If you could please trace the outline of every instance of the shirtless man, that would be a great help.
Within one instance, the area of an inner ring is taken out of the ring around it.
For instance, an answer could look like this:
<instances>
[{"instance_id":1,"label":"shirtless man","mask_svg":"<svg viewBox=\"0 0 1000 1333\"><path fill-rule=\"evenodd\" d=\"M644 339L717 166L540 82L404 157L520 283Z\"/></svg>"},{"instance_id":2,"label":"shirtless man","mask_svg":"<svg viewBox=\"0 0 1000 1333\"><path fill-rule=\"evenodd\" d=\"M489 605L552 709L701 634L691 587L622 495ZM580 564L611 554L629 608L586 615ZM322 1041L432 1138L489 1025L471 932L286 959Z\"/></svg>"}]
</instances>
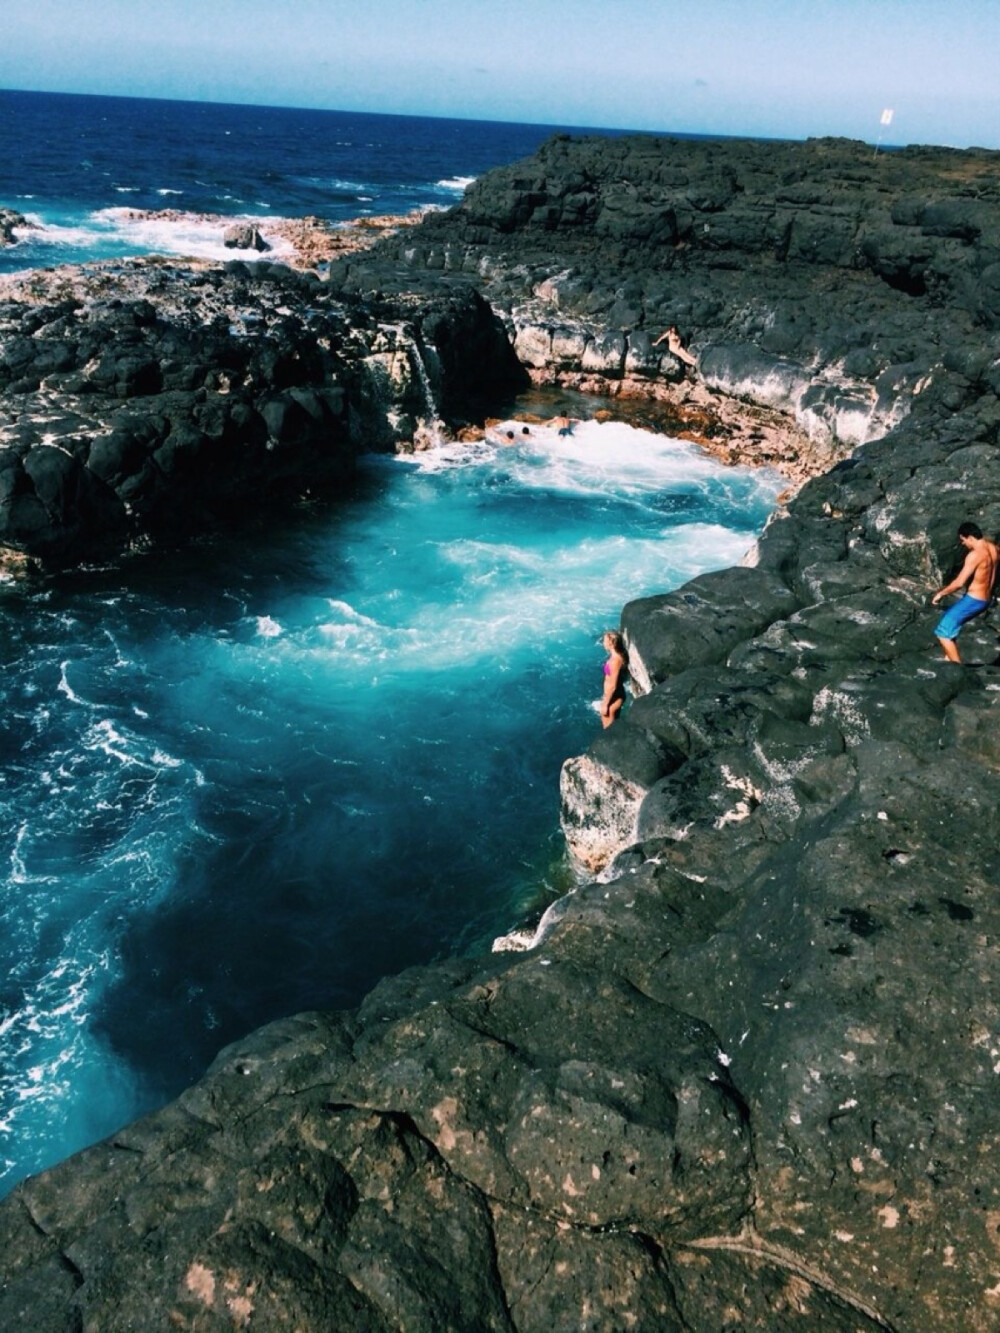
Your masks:
<instances>
[{"instance_id":1,"label":"shirtless man","mask_svg":"<svg viewBox=\"0 0 1000 1333\"><path fill-rule=\"evenodd\" d=\"M988 608L992 594L1000 558L996 543L985 538L977 524L966 522L958 528L958 540L968 553L959 574L932 596L932 604L937 605L942 597L969 586L963 596L944 613L934 631L947 659L958 664L961 660L955 641L962 625Z\"/></svg>"}]
</instances>

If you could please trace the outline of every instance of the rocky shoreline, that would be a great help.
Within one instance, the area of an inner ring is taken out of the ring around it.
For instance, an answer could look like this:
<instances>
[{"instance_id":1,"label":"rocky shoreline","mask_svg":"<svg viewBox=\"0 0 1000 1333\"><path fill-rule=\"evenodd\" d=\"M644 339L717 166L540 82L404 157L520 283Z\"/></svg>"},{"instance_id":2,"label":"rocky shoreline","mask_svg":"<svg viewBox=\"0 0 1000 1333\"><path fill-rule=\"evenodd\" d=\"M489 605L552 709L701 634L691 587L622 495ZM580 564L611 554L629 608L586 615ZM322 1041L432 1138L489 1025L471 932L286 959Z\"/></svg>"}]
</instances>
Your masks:
<instances>
[{"instance_id":1,"label":"rocky shoreline","mask_svg":"<svg viewBox=\"0 0 1000 1333\"><path fill-rule=\"evenodd\" d=\"M960 520L1000 530L1000 155L917 148L875 157L865 144L682 143L645 137L610 141L554 139L533 158L482 178L458 208L333 264L322 297L351 310L404 312L446 366L454 344L451 302L481 301L536 378L596 387L647 412L668 392L689 403L682 366L651 343L674 323L698 357L698 395L787 419L798 493L773 517L747 562L623 609L637 696L623 718L563 769L563 822L570 847L595 877L550 909L525 951L442 963L384 980L356 1012L289 1018L224 1051L204 1079L172 1105L20 1187L0 1207L0 1325L37 1330L161 1328L724 1330L991 1330L1000 1318L1000 1137L994 1108L1000 1067L1000 924L996 811L1000 802L1000 678L995 617L973 622L960 639L966 668L944 663L933 643L929 593L947 577Z\"/></svg>"},{"instance_id":2,"label":"rocky shoreline","mask_svg":"<svg viewBox=\"0 0 1000 1333\"><path fill-rule=\"evenodd\" d=\"M18 274L0 281L0 543L12 560L35 557L52 566L122 552L148 541L172 542L290 497L328 493L346 485L361 449L409 447L462 418L466 397L515 391L526 379L493 312L474 290L434 292L420 299L334 301L317 275L266 262L180 265L164 260L133 260Z\"/></svg>"}]
</instances>

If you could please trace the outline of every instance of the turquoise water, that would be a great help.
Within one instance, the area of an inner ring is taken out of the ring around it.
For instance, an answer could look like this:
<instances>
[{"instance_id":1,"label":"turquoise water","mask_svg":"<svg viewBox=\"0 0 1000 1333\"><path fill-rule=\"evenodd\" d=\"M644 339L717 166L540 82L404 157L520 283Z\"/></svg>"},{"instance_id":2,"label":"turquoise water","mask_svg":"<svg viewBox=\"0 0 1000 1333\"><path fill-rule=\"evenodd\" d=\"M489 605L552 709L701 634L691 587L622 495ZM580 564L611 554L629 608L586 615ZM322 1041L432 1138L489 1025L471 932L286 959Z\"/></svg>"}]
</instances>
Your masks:
<instances>
[{"instance_id":1,"label":"turquoise water","mask_svg":"<svg viewBox=\"0 0 1000 1333\"><path fill-rule=\"evenodd\" d=\"M511 448L449 445L412 459L368 459L353 498L270 528L24 590L2 587L4 708L0 778L0 1189L107 1133L196 1079L220 1046L271 1018L314 1007L350 1007L384 974L457 951L480 950L569 883L558 825L558 768L596 732L603 652L595 641L627 600L738 560L761 528L779 485L771 475L718 467L690 447L614 424L585 423L567 440L545 429Z\"/></svg>"}]
</instances>

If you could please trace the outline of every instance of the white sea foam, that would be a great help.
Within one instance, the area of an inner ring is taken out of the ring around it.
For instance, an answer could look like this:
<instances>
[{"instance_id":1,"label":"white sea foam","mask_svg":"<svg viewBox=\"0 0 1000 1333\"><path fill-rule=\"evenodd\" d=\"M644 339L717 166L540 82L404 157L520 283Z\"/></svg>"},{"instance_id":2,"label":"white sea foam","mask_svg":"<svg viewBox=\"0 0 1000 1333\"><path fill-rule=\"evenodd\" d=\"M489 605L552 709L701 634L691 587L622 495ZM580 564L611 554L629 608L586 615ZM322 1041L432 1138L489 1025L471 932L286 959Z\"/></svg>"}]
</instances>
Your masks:
<instances>
[{"instance_id":1,"label":"white sea foam","mask_svg":"<svg viewBox=\"0 0 1000 1333\"><path fill-rule=\"evenodd\" d=\"M28 874L22 854L22 847L28 835L28 823L22 823L19 827L15 839L14 845L11 850L10 860L12 881L17 884L25 884L28 879Z\"/></svg>"},{"instance_id":2,"label":"white sea foam","mask_svg":"<svg viewBox=\"0 0 1000 1333\"><path fill-rule=\"evenodd\" d=\"M103 719L88 730L81 739L85 749L97 749L109 757L114 758L127 765L134 765L142 762L141 758L130 751L130 739L118 731L111 719Z\"/></svg>"},{"instance_id":3,"label":"white sea foam","mask_svg":"<svg viewBox=\"0 0 1000 1333\"><path fill-rule=\"evenodd\" d=\"M78 704L87 705L88 701L77 695L70 685L67 676L67 671L71 662L67 659L60 664L60 678L56 687L58 692L63 694L72 702Z\"/></svg>"},{"instance_id":4,"label":"white sea foam","mask_svg":"<svg viewBox=\"0 0 1000 1333\"><path fill-rule=\"evenodd\" d=\"M462 192L477 179L475 176L457 176L443 179L436 182L438 187L444 189Z\"/></svg>"},{"instance_id":5,"label":"white sea foam","mask_svg":"<svg viewBox=\"0 0 1000 1333\"><path fill-rule=\"evenodd\" d=\"M687 578L704 566L705 542L715 537L719 543L719 563L738 563L752 545L756 532L738 533L720 526L702 533L675 511L684 496L703 496L712 505L732 487L737 508L744 508L746 496L768 503L778 490L778 477L763 471L734 470L721 473L717 464L693 445L616 423L580 422L569 436L560 436L553 426L531 426L529 436L520 435L521 423L513 422L494 427L487 439L471 445L451 442L408 458L408 465L429 473L465 466L487 465L498 468L521 490L563 495L586 501L605 499L620 509L633 505L638 516L663 527L664 538L676 544L675 532L682 535L681 545L690 545L697 559L683 561L677 572ZM513 443L505 439L508 428L516 433Z\"/></svg>"},{"instance_id":6,"label":"white sea foam","mask_svg":"<svg viewBox=\"0 0 1000 1333\"><path fill-rule=\"evenodd\" d=\"M18 997L0 1021L0 1155L11 1167L36 1170L85 1145L135 1113L135 1087L125 1068L91 1032L90 1020L104 988L116 977L120 965L114 943L115 930L125 921L125 910L163 887L165 858L147 845L130 849L128 873L115 874L116 856L106 865L73 855L75 837L89 828L93 810L52 792L40 803L27 802L29 815L18 828L10 876L17 893L3 897L10 993ZM55 845L65 838L67 851L60 858ZM43 871L47 866L61 871L54 876Z\"/></svg>"},{"instance_id":7,"label":"white sea foam","mask_svg":"<svg viewBox=\"0 0 1000 1333\"><path fill-rule=\"evenodd\" d=\"M268 232L275 220L257 215L207 215L182 212L166 217L122 205L93 211L82 224L47 222L38 215L26 216L31 229L18 228L19 239L29 240L36 246L82 251L95 256L113 249L224 261L238 258L250 261L286 259L295 253L292 242ZM230 248L224 245L224 233L235 224L248 224L261 230L270 248L263 252Z\"/></svg>"},{"instance_id":8,"label":"white sea foam","mask_svg":"<svg viewBox=\"0 0 1000 1333\"><path fill-rule=\"evenodd\" d=\"M417 627L406 626L398 627L382 625L372 619L329 621L316 626L320 641L314 641L311 634L306 634L299 644L299 655L329 657L332 652L341 663L352 663L357 667L367 667L374 663L388 662L398 669L417 662L427 646L427 636Z\"/></svg>"},{"instance_id":9,"label":"white sea foam","mask_svg":"<svg viewBox=\"0 0 1000 1333\"><path fill-rule=\"evenodd\" d=\"M284 632L281 624L271 617L266 615L256 617L257 634L263 638L275 638L280 636Z\"/></svg>"},{"instance_id":10,"label":"white sea foam","mask_svg":"<svg viewBox=\"0 0 1000 1333\"><path fill-rule=\"evenodd\" d=\"M563 633L572 635L589 622L595 587L613 586L623 601L643 592L658 579L675 584L705 568L707 551L713 564L729 564L737 560L751 538L718 525L705 523L665 529L661 537L631 538L616 534L549 548L463 537L429 543L447 576L440 579L440 594L413 600L397 591L373 594L384 614L380 619L344 601L329 600L328 613L309 625L308 618L269 644L268 651L280 650L285 665L335 659L339 669L367 675L377 663L396 675L454 670L492 659L500 670L505 657L521 643Z\"/></svg>"},{"instance_id":11,"label":"white sea foam","mask_svg":"<svg viewBox=\"0 0 1000 1333\"><path fill-rule=\"evenodd\" d=\"M309 178L308 183L337 191L354 193L369 190L373 188L370 184L349 179L333 178L324 180L317 177Z\"/></svg>"},{"instance_id":12,"label":"white sea foam","mask_svg":"<svg viewBox=\"0 0 1000 1333\"><path fill-rule=\"evenodd\" d=\"M325 618L318 630L329 651L336 651L342 664L386 663L394 673L448 669L490 659L501 663L514 644L575 631L590 620L595 588L613 587L619 604L656 586L675 586L708 567L738 563L756 534L705 521L684 522L659 507L665 497L719 486L719 467L692 446L621 425L585 422L565 437L549 426L532 426L530 436L510 447L489 439L470 444L451 442L403 459L371 461L374 470L404 467L430 479L444 473L480 469L487 492L525 496L537 491L543 505L553 495L615 505L615 513L633 506L648 534L603 531L593 536L560 535L522 540L524 533L513 527L507 540L463 533L440 535L430 527L419 561L427 588L378 593L378 612L367 603L332 605L336 618ZM731 482L763 497L774 491L774 479L732 472ZM308 633L294 635L296 652L314 652L317 641ZM395 549L387 557L388 566L399 557Z\"/></svg>"},{"instance_id":13,"label":"white sea foam","mask_svg":"<svg viewBox=\"0 0 1000 1333\"><path fill-rule=\"evenodd\" d=\"M475 446L451 443L412 457L417 465L428 470L469 462L493 461L507 469L520 485L537 489L552 489L584 496L604 493L650 499L680 486L725 485L717 463L692 444L641 430L622 423L578 422L569 435L561 435L553 425L529 425L527 434L523 434L524 422L511 421L492 426L485 441ZM759 475L761 491L773 489L777 479L763 471Z\"/></svg>"},{"instance_id":14,"label":"white sea foam","mask_svg":"<svg viewBox=\"0 0 1000 1333\"><path fill-rule=\"evenodd\" d=\"M388 460L383 456L376 456L369 460L373 467L379 467L381 457L386 466L402 466L429 473L449 471L454 468L493 463L498 458L496 442L488 439L466 443L453 441L442 441L429 450Z\"/></svg>"},{"instance_id":15,"label":"white sea foam","mask_svg":"<svg viewBox=\"0 0 1000 1333\"><path fill-rule=\"evenodd\" d=\"M108 956L99 951L81 959L65 954L47 971L22 988L22 1001L0 1028L0 1045L4 1058L0 1065L0 1152L13 1166L15 1159L24 1162L24 1147L11 1159L8 1146L27 1135L36 1169L85 1145L107 1124L109 1115L119 1122L137 1109L134 1084L125 1067L90 1035L89 1022L96 989L107 970Z\"/></svg>"},{"instance_id":16,"label":"white sea foam","mask_svg":"<svg viewBox=\"0 0 1000 1333\"><path fill-rule=\"evenodd\" d=\"M20 239L29 239L36 245L61 247L69 249L94 250L108 237L106 229L90 226L47 223L40 217L25 215L31 225L30 229L14 228Z\"/></svg>"},{"instance_id":17,"label":"white sea foam","mask_svg":"<svg viewBox=\"0 0 1000 1333\"><path fill-rule=\"evenodd\" d=\"M326 599L330 610L344 616L347 622L372 628L378 628L378 622L358 611L347 602L336 599Z\"/></svg>"},{"instance_id":18,"label":"white sea foam","mask_svg":"<svg viewBox=\"0 0 1000 1333\"><path fill-rule=\"evenodd\" d=\"M561 436L552 427L533 427L521 446L516 446L511 468L521 485L550 487L590 495L599 492L645 496L658 495L675 486L718 479L718 465L691 444L656 435L619 423L584 422L577 425L569 436Z\"/></svg>"},{"instance_id":19,"label":"white sea foam","mask_svg":"<svg viewBox=\"0 0 1000 1333\"><path fill-rule=\"evenodd\" d=\"M181 768L183 761L165 752L158 748L153 751L151 758L153 763L160 767L167 768Z\"/></svg>"},{"instance_id":20,"label":"white sea foam","mask_svg":"<svg viewBox=\"0 0 1000 1333\"><path fill-rule=\"evenodd\" d=\"M545 551L528 549L513 543L497 543L468 538L461 538L440 544L442 556L449 561L463 567L472 581L480 581L484 575L503 574L508 577L513 571L520 570L529 575L536 575L543 572L551 559Z\"/></svg>"},{"instance_id":21,"label":"white sea foam","mask_svg":"<svg viewBox=\"0 0 1000 1333\"><path fill-rule=\"evenodd\" d=\"M254 260L290 257L295 249L292 243L267 232L273 221L256 215L227 216L180 213L167 217L118 207L99 210L90 215L96 229L95 236L107 240L110 235L134 248L150 252L224 261L236 258ZM232 226L239 223L260 228L270 248L266 252L229 248L224 245L224 233Z\"/></svg>"}]
</instances>

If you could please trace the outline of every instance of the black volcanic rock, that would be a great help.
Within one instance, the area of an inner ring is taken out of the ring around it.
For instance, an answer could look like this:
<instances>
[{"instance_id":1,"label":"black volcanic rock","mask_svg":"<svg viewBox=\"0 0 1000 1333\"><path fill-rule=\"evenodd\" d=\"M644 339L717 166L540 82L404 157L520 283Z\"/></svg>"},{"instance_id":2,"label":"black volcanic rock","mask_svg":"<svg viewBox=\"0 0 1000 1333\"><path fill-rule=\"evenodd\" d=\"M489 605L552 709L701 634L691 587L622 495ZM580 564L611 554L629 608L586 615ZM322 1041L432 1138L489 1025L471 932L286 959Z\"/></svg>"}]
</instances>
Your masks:
<instances>
[{"instance_id":1,"label":"black volcanic rock","mask_svg":"<svg viewBox=\"0 0 1000 1333\"><path fill-rule=\"evenodd\" d=\"M28 220L21 214L15 210L7 208L0 208L0 247L16 244L18 239L14 233L15 229L29 226Z\"/></svg>"},{"instance_id":2,"label":"black volcanic rock","mask_svg":"<svg viewBox=\"0 0 1000 1333\"><path fill-rule=\"evenodd\" d=\"M520 355L535 377L610 392L649 394L683 378L682 366L651 342L672 323L699 357L700 387L781 411L803 432L813 472L833 464L855 445L880 438L900 421L942 361L982 376L983 341L998 329L1000 198L995 153L914 147L875 155L870 145L832 138L799 143L680 141L635 135L608 140L556 136L528 161L489 173L471 186L460 204L368 253L338 261L330 276L337 289L364 291L423 283L431 273L455 283L474 280L502 314Z\"/></svg>"},{"instance_id":3,"label":"black volcanic rock","mask_svg":"<svg viewBox=\"0 0 1000 1333\"><path fill-rule=\"evenodd\" d=\"M523 378L501 325L474 291L428 290L420 299L344 307L316 279L275 265L248 266L237 262L222 270L171 272L168 290L158 265L108 266L9 280L0 313L0 468L6 479L0 501L0 544L63 563L147 537L176 539L287 495L327 491L343 484L359 451L409 441L418 421L461 421L469 398L510 389Z\"/></svg>"},{"instance_id":4,"label":"black volcanic rock","mask_svg":"<svg viewBox=\"0 0 1000 1333\"><path fill-rule=\"evenodd\" d=\"M252 250L259 252L264 252L270 248L268 244L262 237L258 228L252 224L236 224L226 229L223 236L223 243L226 248Z\"/></svg>"}]
</instances>

